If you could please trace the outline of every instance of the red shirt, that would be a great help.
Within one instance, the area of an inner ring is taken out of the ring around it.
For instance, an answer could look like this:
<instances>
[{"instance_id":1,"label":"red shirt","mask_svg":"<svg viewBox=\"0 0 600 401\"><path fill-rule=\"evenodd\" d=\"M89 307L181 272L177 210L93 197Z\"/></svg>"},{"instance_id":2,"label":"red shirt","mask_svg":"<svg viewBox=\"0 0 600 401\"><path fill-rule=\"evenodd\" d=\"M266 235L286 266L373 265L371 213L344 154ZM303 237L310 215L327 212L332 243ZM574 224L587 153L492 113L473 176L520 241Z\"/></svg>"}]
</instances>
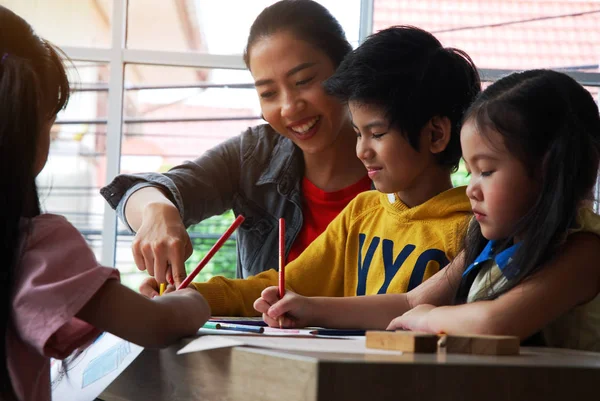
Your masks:
<instances>
[{"instance_id":1,"label":"red shirt","mask_svg":"<svg viewBox=\"0 0 600 401\"><path fill-rule=\"evenodd\" d=\"M300 255L308 245L322 233L333 219L341 212L350 201L360 193L371 189L372 182L367 175L357 182L347 187L337 191L331 192L327 192L317 187L304 176L302 183L303 205L303 225L297 237L294 242L287 258L287 264Z\"/></svg>"}]
</instances>

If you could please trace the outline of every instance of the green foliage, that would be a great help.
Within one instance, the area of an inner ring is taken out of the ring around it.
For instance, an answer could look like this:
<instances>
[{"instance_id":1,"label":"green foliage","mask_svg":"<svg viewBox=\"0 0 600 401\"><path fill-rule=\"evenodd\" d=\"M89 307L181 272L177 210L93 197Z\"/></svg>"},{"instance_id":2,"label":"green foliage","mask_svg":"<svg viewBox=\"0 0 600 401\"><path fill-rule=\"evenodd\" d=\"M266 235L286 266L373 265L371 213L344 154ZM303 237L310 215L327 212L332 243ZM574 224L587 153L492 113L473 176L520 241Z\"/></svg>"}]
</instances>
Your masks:
<instances>
[{"instance_id":1,"label":"green foliage","mask_svg":"<svg viewBox=\"0 0 600 401\"><path fill-rule=\"evenodd\" d=\"M222 215L213 217L203 221L196 225L192 226L188 229L193 245L193 253L186 262L186 270L188 274L193 270L221 236L234 221L234 216L232 212L228 211ZM236 249L235 232L201 271L194 281L204 282L214 276L224 276L230 278L234 278L236 274L237 253Z\"/></svg>"},{"instance_id":2,"label":"green foliage","mask_svg":"<svg viewBox=\"0 0 600 401\"><path fill-rule=\"evenodd\" d=\"M461 158L459 166L458 171L451 176L453 187L468 185L469 181L469 177L463 160Z\"/></svg>"}]
</instances>

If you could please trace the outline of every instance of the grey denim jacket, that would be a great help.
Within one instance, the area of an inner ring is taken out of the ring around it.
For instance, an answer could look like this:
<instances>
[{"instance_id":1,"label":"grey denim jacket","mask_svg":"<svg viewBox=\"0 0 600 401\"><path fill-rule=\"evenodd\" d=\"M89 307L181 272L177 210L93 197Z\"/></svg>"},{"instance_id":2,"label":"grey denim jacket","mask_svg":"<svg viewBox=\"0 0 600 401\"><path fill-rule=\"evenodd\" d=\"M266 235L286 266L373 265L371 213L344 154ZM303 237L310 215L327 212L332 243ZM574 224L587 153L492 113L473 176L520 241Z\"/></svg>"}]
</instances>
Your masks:
<instances>
[{"instance_id":1,"label":"grey denim jacket","mask_svg":"<svg viewBox=\"0 0 600 401\"><path fill-rule=\"evenodd\" d=\"M303 223L301 192L301 182L304 172L302 153L290 140L280 135L268 125L259 125L248 129L240 135L232 138L209 150L194 161L187 161L163 174L157 173L121 174L99 191L131 231L124 215L124 206L132 193L144 187L153 186L162 188L178 209L186 228L205 219L232 209L235 215L243 215L246 219L237 232L237 276L244 278L278 266L278 218L283 217L286 221L286 258Z\"/></svg>"}]
</instances>

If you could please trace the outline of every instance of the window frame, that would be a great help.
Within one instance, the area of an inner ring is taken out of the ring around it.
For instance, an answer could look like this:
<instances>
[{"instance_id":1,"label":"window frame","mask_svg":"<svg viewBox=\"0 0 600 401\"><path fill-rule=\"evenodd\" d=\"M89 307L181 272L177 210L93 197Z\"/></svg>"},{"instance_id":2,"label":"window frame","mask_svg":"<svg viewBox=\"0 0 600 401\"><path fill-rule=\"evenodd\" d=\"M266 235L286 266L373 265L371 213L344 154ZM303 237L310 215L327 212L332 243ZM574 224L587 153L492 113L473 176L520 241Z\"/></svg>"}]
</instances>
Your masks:
<instances>
[{"instance_id":1,"label":"window frame","mask_svg":"<svg viewBox=\"0 0 600 401\"><path fill-rule=\"evenodd\" d=\"M178 52L131 49L126 47L126 38L128 14L128 0L113 0L110 48L95 48L66 46L61 48L71 60L108 63L110 70L108 89L108 102L106 152L106 186L120 171L121 149L123 119L124 76L126 64L139 64L201 68L246 69L241 55L223 55L189 52ZM115 264L117 245L117 217L111 207L105 202L102 231L102 242L101 263L110 266ZM360 0L360 11L359 44L372 33L374 0ZM585 86L600 87L600 73L589 72L563 71ZM493 81L518 70L498 69L479 69L483 81ZM595 194L598 199L600 189L596 188Z\"/></svg>"}]
</instances>

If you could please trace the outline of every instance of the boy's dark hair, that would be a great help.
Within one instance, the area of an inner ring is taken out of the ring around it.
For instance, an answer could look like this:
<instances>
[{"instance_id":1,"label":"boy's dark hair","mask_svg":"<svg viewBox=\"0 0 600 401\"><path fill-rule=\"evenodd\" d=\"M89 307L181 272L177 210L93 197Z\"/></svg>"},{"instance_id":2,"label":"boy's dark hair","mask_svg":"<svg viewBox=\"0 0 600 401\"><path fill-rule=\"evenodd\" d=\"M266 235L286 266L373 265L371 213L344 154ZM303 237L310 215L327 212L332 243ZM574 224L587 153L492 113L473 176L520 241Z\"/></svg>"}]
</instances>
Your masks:
<instances>
[{"instance_id":1,"label":"boy's dark hair","mask_svg":"<svg viewBox=\"0 0 600 401\"><path fill-rule=\"evenodd\" d=\"M450 141L446 149L437 155L439 164L455 172L461 156L460 133L463 114L481 89L480 79L475 65L465 52L452 48L444 48L432 34L413 26L394 26L372 35L362 44L346 57L334 75L323 83L327 92L343 101L377 105L383 108L390 125L400 130L407 138L413 148L419 151L419 138L422 128L435 116L448 117L452 124Z\"/></svg>"},{"instance_id":2,"label":"boy's dark hair","mask_svg":"<svg viewBox=\"0 0 600 401\"><path fill-rule=\"evenodd\" d=\"M0 321L2 329L0 335L0 400L15 400L16 396L8 373L6 343L7 329L11 324L11 300L15 270L19 257L19 242L21 238L20 222L23 217L32 217L39 214L39 203L35 185L35 168L39 136L43 126L66 105L70 91L66 74L60 57L57 51L52 45L36 36L27 22L6 8L0 5L0 220L1 224L0 237Z\"/></svg>"},{"instance_id":3,"label":"boy's dark hair","mask_svg":"<svg viewBox=\"0 0 600 401\"><path fill-rule=\"evenodd\" d=\"M311 0L282 0L264 9L255 20L251 27L243 57L246 65L250 70L250 54L253 44L262 38L267 37L279 32L289 32L299 39L303 40L326 54L337 68L347 54L353 49L347 40L343 29L339 23L324 6Z\"/></svg>"},{"instance_id":4,"label":"boy's dark hair","mask_svg":"<svg viewBox=\"0 0 600 401\"><path fill-rule=\"evenodd\" d=\"M495 251L499 252L512 243L514 236L518 234L521 239L521 245L513 257L509 267L514 278L493 293L480 299L493 299L508 291L535 272L556 253L565 240L569 229L574 227L579 209L584 201L589 198L597 179L600 157L600 123L599 110L590 93L574 80L565 74L548 70L534 70L512 74L499 80L487 88L476 100L465 115L465 120L475 123L479 133L485 137L493 131L500 135L508 151L519 159L533 179L539 180L541 190L533 207L519 222L510 236L500 243ZM471 224L465 239L465 268L474 262L488 241L483 237L479 224ZM456 302L461 303L466 301L475 273L468 279L463 279L456 296Z\"/></svg>"}]
</instances>

